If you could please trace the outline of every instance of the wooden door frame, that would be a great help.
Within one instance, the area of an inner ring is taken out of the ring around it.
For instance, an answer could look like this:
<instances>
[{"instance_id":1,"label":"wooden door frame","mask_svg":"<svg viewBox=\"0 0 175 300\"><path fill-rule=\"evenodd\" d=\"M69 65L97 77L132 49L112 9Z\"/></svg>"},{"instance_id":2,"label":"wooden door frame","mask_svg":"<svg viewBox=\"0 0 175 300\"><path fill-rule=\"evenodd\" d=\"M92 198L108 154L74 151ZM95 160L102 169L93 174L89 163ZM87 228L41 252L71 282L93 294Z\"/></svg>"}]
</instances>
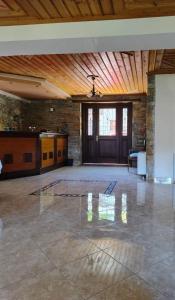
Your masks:
<instances>
[{"instance_id":1,"label":"wooden door frame","mask_svg":"<svg viewBox=\"0 0 175 300\"><path fill-rule=\"evenodd\" d=\"M132 102L108 103L94 103L91 102L87 103L82 103L82 114L81 112L82 123L82 163L85 163L86 153L86 148L85 150L86 141L85 143L86 138L86 134L85 133L87 128L86 125L86 110L89 108L112 108L123 107L121 108L127 107L129 108L128 113L128 124L130 124L130 126L128 126L128 134L127 139L129 139L129 148L132 148L132 131L133 125L132 127L133 111L133 104ZM121 155L121 149L119 149L119 155ZM120 139L125 138L120 135ZM120 141L120 145L121 147L121 143Z\"/></svg>"}]
</instances>

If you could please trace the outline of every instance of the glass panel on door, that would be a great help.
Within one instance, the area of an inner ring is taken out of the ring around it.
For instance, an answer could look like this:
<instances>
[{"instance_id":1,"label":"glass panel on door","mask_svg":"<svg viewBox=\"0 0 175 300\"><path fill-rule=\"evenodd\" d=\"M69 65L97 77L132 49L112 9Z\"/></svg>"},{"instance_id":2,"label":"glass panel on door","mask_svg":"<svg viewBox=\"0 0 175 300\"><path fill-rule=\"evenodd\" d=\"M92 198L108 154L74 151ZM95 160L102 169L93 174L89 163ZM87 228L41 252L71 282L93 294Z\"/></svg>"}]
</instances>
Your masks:
<instances>
[{"instance_id":1,"label":"glass panel on door","mask_svg":"<svg viewBox=\"0 0 175 300\"><path fill-rule=\"evenodd\" d=\"M88 136L92 136L93 134L93 109L92 108L88 108Z\"/></svg>"},{"instance_id":2,"label":"glass panel on door","mask_svg":"<svg viewBox=\"0 0 175 300\"><path fill-rule=\"evenodd\" d=\"M127 136L128 134L128 108L123 108L122 111L122 136Z\"/></svg>"},{"instance_id":3,"label":"glass panel on door","mask_svg":"<svg viewBox=\"0 0 175 300\"><path fill-rule=\"evenodd\" d=\"M100 108L99 111L99 135L102 136L115 136L116 134L116 109L114 108Z\"/></svg>"}]
</instances>

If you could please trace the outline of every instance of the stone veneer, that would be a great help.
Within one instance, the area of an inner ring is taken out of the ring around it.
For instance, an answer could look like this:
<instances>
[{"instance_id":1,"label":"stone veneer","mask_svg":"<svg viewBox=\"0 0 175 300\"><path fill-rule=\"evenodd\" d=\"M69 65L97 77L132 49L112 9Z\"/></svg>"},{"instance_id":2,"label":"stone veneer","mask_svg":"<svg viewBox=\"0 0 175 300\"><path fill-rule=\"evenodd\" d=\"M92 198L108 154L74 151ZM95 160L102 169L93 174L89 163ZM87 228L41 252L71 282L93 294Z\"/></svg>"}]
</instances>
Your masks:
<instances>
[{"instance_id":1,"label":"stone veneer","mask_svg":"<svg viewBox=\"0 0 175 300\"><path fill-rule=\"evenodd\" d=\"M29 104L23 105L23 113L25 117L24 122L24 129L28 130L29 126L36 126L36 130L46 129L54 132L61 131L67 132L69 136L68 139L68 157L74 159L74 165L78 165L81 164L81 105L78 103L73 103L69 100L58 100L60 101L52 100L34 100ZM51 113L50 108L54 108Z\"/></svg>"},{"instance_id":2,"label":"stone veneer","mask_svg":"<svg viewBox=\"0 0 175 300\"><path fill-rule=\"evenodd\" d=\"M154 179L154 149L155 129L155 77L156 76L152 75L148 77L148 92L147 101L146 120L146 143L147 161L147 179L151 181Z\"/></svg>"},{"instance_id":3,"label":"stone veneer","mask_svg":"<svg viewBox=\"0 0 175 300\"><path fill-rule=\"evenodd\" d=\"M2 95L0 95L0 130L7 130L11 129L16 130L22 130L23 128L23 116L22 112L23 108L23 104L24 102Z\"/></svg>"},{"instance_id":4,"label":"stone veneer","mask_svg":"<svg viewBox=\"0 0 175 300\"><path fill-rule=\"evenodd\" d=\"M137 101L133 102L133 109L132 128L132 144L133 148L143 148L144 144L144 140L146 139L146 97L141 100L142 101Z\"/></svg>"}]
</instances>

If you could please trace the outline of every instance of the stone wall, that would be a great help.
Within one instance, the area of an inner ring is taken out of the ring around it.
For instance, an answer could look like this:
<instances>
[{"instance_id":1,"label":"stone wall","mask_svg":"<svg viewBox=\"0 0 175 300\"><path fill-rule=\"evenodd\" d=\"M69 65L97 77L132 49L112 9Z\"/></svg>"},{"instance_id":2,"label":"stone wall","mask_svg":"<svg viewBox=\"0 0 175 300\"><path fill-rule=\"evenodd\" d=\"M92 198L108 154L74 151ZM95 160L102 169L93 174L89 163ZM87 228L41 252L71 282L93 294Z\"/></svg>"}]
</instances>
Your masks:
<instances>
[{"instance_id":1,"label":"stone wall","mask_svg":"<svg viewBox=\"0 0 175 300\"><path fill-rule=\"evenodd\" d=\"M144 142L146 137L146 99L143 99L140 101L133 102L133 109L132 128L132 144L133 148L141 148L144 146Z\"/></svg>"},{"instance_id":2,"label":"stone wall","mask_svg":"<svg viewBox=\"0 0 175 300\"><path fill-rule=\"evenodd\" d=\"M154 150L155 130L155 76L153 75L148 77L148 91L147 102L146 121L146 141L147 163L147 179L151 181L154 179Z\"/></svg>"},{"instance_id":3,"label":"stone wall","mask_svg":"<svg viewBox=\"0 0 175 300\"><path fill-rule=\"evenodd\" d=\"M54 132L61 131L67 132L69 136L68 139L68 157L74 159L74 165L78 165L81 164L81 108L80 104L76 103L72 103L72 101L66 100L61 100L57 101L55 100L51 100L43 101L45 100L37 101L35 100L30 103L23 106L24 123L23 123L25 131L28 130L29 126L35 126L37 131L43 129L54 131ZM53 111L49 111L52 107Z\"/></svg>"},{"instance_id":4,"label":"stone wall","mask_svg":"<svg viewBox=\"0 0 175 300\"><path fill-rule=\"evenodd\" d=\"M24 102L2 95L0 95L0 130L7 130L11 129L16 130L22 130L23 128L23 114L22 116L23 104Z\"/></svg>"}]
</instances>

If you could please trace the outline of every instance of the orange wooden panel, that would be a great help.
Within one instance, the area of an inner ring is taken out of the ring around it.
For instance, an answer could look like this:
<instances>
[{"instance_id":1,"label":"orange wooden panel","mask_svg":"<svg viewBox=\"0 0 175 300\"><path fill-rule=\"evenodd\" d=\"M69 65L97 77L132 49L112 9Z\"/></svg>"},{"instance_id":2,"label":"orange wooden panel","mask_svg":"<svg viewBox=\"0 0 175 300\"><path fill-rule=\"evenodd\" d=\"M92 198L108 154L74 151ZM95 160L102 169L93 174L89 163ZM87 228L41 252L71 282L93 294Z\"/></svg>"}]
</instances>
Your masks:
<instances>
[{"instance_id":1,"label":"orange wooden panel","mask_svg":"<svg viewBox=\"0 0 175 300\"><path fill-rule=\"evenodd\" d=\"M54 164L54 138L50 137L44 137L42 138L41 139L41 168L50 167L48 166L53 166ZM49 158L49 153L51 152L53 153L53 157L51 158ZM47 152L47 159L43 159L43 154L44 156Z\"/></svg>"},{"instance_id":2,"label":"orange wooden panel","mask_svg":"<svg viewBox=\"0 0 175 300\"><path fill-rule=\"evenodd\" d=\"M3 171L8 173L23 170L30 170L35 168L36 166L36 138L14 137L1 137L0 140L0 160L4 161L3 160L5 154L12 154L13 158L13 163L8 164L4 164L4 166ZM23 154L25 153L32 153L32 162L24 162L24 159Z\"/></svg>"},{"instance_id":3,"label":"orange wooden panel","mask_svg":"<svg viewBox=\"0 0 175 300\"><path fill-rule=\"evenodd\" d=\"M67 137L57 137L57 161L58 162L60 163L65 161L65 156L63 154L64 149L66 152L67 150L68 144ZM59 154L61 151L61 157Z\"/></svg>"}]
</instances>

